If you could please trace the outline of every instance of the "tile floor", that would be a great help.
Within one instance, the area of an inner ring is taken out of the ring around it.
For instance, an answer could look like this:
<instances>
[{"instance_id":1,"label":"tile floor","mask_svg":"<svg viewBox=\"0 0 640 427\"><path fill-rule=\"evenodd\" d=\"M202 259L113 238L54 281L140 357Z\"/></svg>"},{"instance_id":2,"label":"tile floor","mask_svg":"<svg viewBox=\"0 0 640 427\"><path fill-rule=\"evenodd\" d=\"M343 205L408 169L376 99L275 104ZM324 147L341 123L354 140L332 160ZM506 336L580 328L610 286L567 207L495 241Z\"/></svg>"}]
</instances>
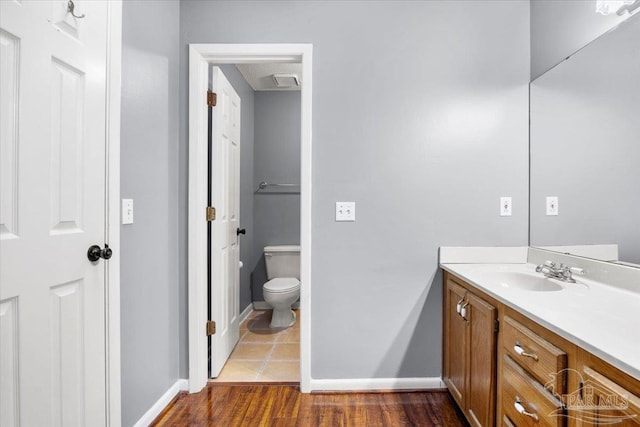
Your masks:
<instances>
[{"instance_id":1,"label":"tile floor","mask_svg":"<svg viewBox=\"0 0 640 427\"><path fill-rule=\"evenodd\" d=\"M273 330L269 328L271 317L271 310L265 311L254 311L249 316L240 326L240 339L220 374L213 382L299 382L300 360L299 362L300 345L299 310L295 310L297 318L295 324L287 329Z\"/></svg>"}]
</instances>

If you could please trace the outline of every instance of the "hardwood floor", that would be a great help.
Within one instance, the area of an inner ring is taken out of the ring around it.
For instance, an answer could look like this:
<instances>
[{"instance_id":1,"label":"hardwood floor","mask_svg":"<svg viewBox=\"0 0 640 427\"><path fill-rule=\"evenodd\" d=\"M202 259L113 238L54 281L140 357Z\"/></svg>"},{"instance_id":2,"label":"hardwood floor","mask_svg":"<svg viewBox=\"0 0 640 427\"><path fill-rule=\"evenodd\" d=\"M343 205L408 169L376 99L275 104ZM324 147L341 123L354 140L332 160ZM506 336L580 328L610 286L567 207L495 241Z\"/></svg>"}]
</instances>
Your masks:
<instances>
[{"instance_id":1,"label":"hardwood floor","mask_svg":"<svg viewBox=\"0 0 640 427\"><path fill-rule=\"evenodd\" d=\"M353 393L301 394L297 385L237 384L210 383L202 392L194 394L182 394L155 420L152 426L222 426L226 427L245 426L297 426L301 427L320 426L361 426L365 427L386 426L467 426L448 392Z\"/></svg>"}]
</instances>

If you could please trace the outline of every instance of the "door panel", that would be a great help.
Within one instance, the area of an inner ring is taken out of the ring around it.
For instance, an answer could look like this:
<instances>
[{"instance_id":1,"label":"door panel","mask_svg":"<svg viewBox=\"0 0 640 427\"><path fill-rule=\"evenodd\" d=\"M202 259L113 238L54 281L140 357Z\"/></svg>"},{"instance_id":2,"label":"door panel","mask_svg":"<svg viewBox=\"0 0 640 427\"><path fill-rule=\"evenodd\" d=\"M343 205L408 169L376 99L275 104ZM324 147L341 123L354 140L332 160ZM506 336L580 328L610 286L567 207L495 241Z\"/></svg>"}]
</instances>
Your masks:
<instances>
[{"instance_id":1,"label":"door panel","mask_svg":"<svg viewBox=\"0 0 640 427\"><path fill-rule=\"evenodd\" d=\"M449 279L446 284L446 304L445 309L446 313L445 348L445 381L449 387L452 395L459 404L461 408L465 408L467 359L467 327L468 329L467 321L458 314L456 307L459 301L463 300L466 294L466 290Z\"/></svg>"},{"instance_id":2,"label":"door panel","mask_svg":"<svg viewBox=\"0 0 640 427\"><path fill-rule=\"evenodd\" d=\"M470 304L469 324L470 330L469 357L468 408L469 418L473 425L480 426L494 426L494 400L496 380L496 341L495 322L497 318L497 312L496 308L472 294L468 294L468 300Z\"/></svg>"},{"instance_id":3,"label":"door panel","mask_svg":"<svg viewBox=\"0 0 640 427\"><path fill-rule=\"evenodd\" d=\"M16 238L18 234L18 160L19 150L18 127L19 98L20 52L19 38L3 30L0 30L0 94L0 121L2 125L0 129L0 201L0 239Z\"/></svg>"},{"instance_id":4,"label":"door panel","mask_svg":"<svg viewBox=\"0 0 640 427\"><path fill-rule=\"evenodd\" d=\"M84 73L54 57L52 61L51 138L51 223L52 227L51 234L73 233L82 231L82 220L81 216L83 201L82 187L83 169L82 161L83 137L83 125Z\"/></svg>"},{"instance_id":5,"label":"door panel","mask_svg":"<svg viewBox=\"0 0 640 427\"><path fill-rule=\"evenodd\" d=\"M239 178L240 156L240 98L218 67L212 67L212 89L217 95L217 103L212 112L211 140L212 148L211 182L212 204L217 210L216 220L211 224L211 296L212 320L216 322L217 330L211 341L211 377L217 377L239 339L239 249L236 231L239 225Z\"/></svg>"},{"instance_id":6,"label":"door panel","mask_svg":"<svg viewBox=\"0 0 640 427\"><path fill-rule=\"evenodd\" d=\"M50 300L51 304L50 318L51 332L51 351L52 365L57 367L52 373L52 420L63 420L63 425L83 425L84 418L82 412L84 408L84 378L85 374L83 353L84 343L83 280L77 280L51 288Z\"/></svg>"},{"instance_id":7,"label":"door panel","mask_svg":"<svg viewBox=\"0 0 640 427\"><path fill-rule=\"evenodd\" d=\"M19 373L18 368L19 364L18 343L19 336L18 331L18 299L16 297L0 302L0 416L0 424L3 426L13 426L18 425L19 415Z\"/></svg>"},{"instance_id":8,"label":"door panel","mask_svg":"<svg viewBox=\"0 0 640 427\"><path fill-rule=\"evenodd\" d=\"M90 263L86 256L89 245L105 243L105 195L107 22L108 2L75 0L76 14L86 14L82 19L73 18L67 11L67 1L0 1L0 50L2 59L0 81L0 309L0 426L100 426L106 423L105 300L105 261Z\"/></svg>"}]
</instances>

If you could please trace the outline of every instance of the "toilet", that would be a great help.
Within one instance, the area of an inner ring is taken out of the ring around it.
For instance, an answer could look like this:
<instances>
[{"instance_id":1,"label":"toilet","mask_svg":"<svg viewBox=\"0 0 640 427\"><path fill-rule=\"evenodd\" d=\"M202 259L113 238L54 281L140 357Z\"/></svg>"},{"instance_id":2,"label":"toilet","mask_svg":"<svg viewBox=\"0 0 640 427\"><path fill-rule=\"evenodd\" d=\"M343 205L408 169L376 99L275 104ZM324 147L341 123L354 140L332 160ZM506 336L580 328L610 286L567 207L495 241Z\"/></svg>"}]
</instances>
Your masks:
<instances>
[{"instance_id":1,"label":"toilet","mask_svg":"<svg viewBox=\"0 0 640 427\"><path fill-rule=\"evenodd\" d=\"M291 309L292 304L296 302L300 295L300 246L292 245L281 245L279 246L268 246L264 248L267 276L268 280L263 286L263 291L264 299L273 309L272 319L270 325L271 328L286 328L291 326L295 323L296 319L295 313Z\"/></svg>"}]
</instances>

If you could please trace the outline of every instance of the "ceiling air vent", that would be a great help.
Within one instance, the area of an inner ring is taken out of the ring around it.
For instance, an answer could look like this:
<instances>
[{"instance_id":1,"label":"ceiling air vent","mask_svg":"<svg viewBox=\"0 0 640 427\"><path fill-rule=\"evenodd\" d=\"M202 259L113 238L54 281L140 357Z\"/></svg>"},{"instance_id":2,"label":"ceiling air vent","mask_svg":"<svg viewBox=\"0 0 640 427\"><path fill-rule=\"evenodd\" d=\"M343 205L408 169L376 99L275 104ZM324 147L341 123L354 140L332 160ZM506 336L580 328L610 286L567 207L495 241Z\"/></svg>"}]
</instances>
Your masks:
<instances>
[{"instance_id":1,"label":"ceiling air vent","mask_svg":"<svg viewBox=\"0 0 640 427\"><path fill-rule=\"evenodd\" d=\"M297 75L293 74L273 74L272 78L276 87L283 88L289 88L296 87L300 86L300 82Z\"/></svg>"}]
</instances>

